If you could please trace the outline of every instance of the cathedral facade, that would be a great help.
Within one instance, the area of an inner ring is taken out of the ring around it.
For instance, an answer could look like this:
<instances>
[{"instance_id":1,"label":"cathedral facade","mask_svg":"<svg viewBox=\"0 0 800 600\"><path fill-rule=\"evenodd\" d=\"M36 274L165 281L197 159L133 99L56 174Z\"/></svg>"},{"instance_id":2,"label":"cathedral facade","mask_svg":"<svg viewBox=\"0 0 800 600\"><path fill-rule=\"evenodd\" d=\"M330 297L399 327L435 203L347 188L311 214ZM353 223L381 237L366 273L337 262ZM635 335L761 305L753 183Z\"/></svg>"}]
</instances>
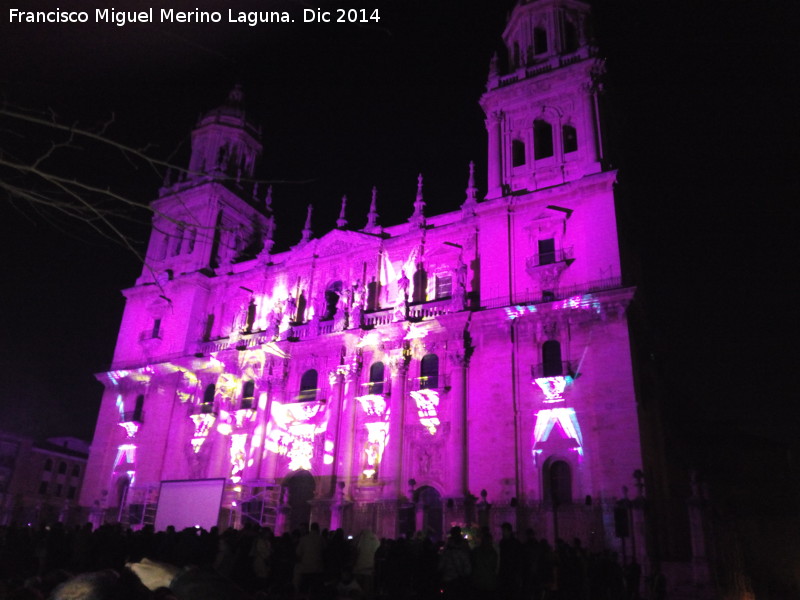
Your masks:
<instances>
[{"instance_id":1,"label":"cathedral facade","mask_svg":"<svg viewBox=\"0 0 800 600\"><path fill-rule=\"evenodd\" d=\"M390 537L422 530L439 536L453 524L532 527L542 536L578 537L593 547L619 547L619 508L624 486L634 486L633 472L645 469L626 311L634 293L621 272L614 193L616 172L605 167L597 95L603 65L591 43L588 5L578 0L538 0L517 5L502 36L508 55L492 60L482 99L488 139L486 194L477 190L471 164L460 210L438 215L427 215L422 175L407 223L381 224L376 193L367 215L349 215L345 199L335 228L319 236L312 231L311 206L299 243L285 251L274 250L271 192L252 183L261 148L258 129L244 113L241 90L234 88L225 104L202 117L193 133L189 167L159 190L145 268L133 286L125 291L126 305L111 369L99 376L105 388L82 495L96 520L120 520L136 525L192 513L193 499L208 493L217 522L224 525L256 522L284 531L310 521L355 533L365 527Z\"/></svg>"}]
</instances>

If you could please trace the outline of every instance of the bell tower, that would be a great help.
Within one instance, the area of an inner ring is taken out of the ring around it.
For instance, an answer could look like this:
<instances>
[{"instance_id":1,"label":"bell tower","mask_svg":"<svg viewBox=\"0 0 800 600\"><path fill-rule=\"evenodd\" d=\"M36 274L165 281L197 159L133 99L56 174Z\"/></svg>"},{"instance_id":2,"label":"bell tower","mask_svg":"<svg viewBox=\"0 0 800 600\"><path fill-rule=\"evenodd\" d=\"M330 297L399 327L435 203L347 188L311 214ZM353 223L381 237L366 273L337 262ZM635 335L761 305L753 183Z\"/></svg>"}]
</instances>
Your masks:
<instances>
[{"instance_id":1,"label":"bell tower","mask_svg":"<svg viewBox=\"0 0 800 600\"><path fill-rule=\"evenodd\" d=\"M488 184L487 199L559 185L603 170L601 140L597 106L598 78L603 72L603 61L596 56L589 29L589 5L581 0L521 0L513 10L503 34L506 55L492 57L486 90L480 102L485 114L488 137Z\"/></svg>"},{"instance_id":2,"label":"bell tower","mask_svg":"<svg viewBox=\"0 0 800 600\"><path fill-rule=\"evenodd\" d=\"M258 185L254 178L262 150L260 129L246 117L242 88L237 84L229 94L225 103L201 117L191 135L191 154L188 168L175 175L168 175L153 206L153 229L140 284L154 277L170 279L182 273L203 272L211 276L219 267L256 257L264 247L264 240L270 235L273 224L269 197L260 198ZM262 188L260 196L268 193Z\"/></svg>"}]
</instances>

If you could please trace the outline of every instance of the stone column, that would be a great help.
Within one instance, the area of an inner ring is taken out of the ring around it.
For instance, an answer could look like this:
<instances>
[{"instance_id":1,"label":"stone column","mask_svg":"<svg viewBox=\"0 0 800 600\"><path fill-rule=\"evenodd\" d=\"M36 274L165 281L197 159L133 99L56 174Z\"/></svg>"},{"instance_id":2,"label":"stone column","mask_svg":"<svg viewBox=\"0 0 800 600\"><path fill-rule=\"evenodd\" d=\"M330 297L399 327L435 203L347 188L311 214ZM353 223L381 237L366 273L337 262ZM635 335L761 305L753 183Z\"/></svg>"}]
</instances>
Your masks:
<instances>
[{"instance_id":1,"label":"stone column","mask_svg":"<svg viewBox=\"0 0 800 600\"><path fill-rule=\"evenodd\" d=\"M447 487L445 495L456 499L463 499L467 491L467 472L468 450L467 446L466 405L467 400L466 387L467 360L463 353L452 356L454 365L451 371L449 398L450 402L450 435L451 441L449 447Z\"/></svg>"},{"instance_id":2,"label":"stone column","mask_svg":"<svg viewBox=\"0 0 800 600\"><path fill-rule=\"evenodd\" d=\"M387 483L384 488L384 499L401 499L403 494L403 461L405 414L405 408L407 392L407 375L408 367L405 359L399 359L392 364L392 387L391 412L389 430L389 437L381 467L382 474L378 476Z\"/></svg>"},{"instance_id":3,"label":"stone column","mask_svg":"<svg viewBox=\"0 0 800 600\"><path fill-rule=\"evenodd\" d=\"M496 198L503 195L502 184L502 137L501 128L503 119L503 115L502 111L496 111L487 118L486 123L488 138L488 146L487 183L488 189L486 195L487 199Z\"/></svg>"},{"instance_id":4,"label":"stone column","mask_svg":"<svg viewBox=\"0 0 800 600\"><path fill-rule=\"evenodd\" d=\"M357 410L355 396L351 391L349 384L353 374L353 369L345 367L341 370L342 384L344 388L342 395L342 410L340 418L340 430L344 426L344 436L342 447L338 450L342 453L337 452L337 456L341 458L344 464L342 474L345 485L344 496L346 500L352 500L354 485L357 478L357 473L354 477L354 461L357 454L354 447L355 443L356 418Z\"/></svg>"}]
</instances>

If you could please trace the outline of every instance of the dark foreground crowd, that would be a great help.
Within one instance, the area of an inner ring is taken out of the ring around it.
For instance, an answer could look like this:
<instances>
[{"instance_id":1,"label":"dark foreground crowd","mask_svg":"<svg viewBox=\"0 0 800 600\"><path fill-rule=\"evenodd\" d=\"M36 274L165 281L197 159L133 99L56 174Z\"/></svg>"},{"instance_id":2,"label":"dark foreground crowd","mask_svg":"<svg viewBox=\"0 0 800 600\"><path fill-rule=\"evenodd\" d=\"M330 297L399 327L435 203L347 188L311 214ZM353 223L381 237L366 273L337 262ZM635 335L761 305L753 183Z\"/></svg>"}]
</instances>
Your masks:
<instances>
[{"instance_id":1,"label":"dark foreground crowd","mask_svg":"<svg viewBox=\"0 0 800 600\"><path fill-rule=\"evenodd\" d=\"M455 526L444 542L437 543L420 534L410 539L379 539L367 529L352 540L340 530L327 532L312 524L309 530L274 536L269 528L250 527L222 532L191 528L178 532L173 528L157 533L148 527L136 532L107 524L93 531L90 525L68 531L58 524L38 531L27 527L0 527L0 600L137 600L141 599L214 600L414 600L636 600L639 596L641 569L634 563L622 566L613 553L588 553L576 539L572 545L559 541L554 549L546 540L537 540L530 529L517 538L508 524L503 525L501 538L494 541L487 528L473 533L470 540ZM656 582L647 596L656 600L663 597L663 582Z\"/></svg>"}]
</instances>

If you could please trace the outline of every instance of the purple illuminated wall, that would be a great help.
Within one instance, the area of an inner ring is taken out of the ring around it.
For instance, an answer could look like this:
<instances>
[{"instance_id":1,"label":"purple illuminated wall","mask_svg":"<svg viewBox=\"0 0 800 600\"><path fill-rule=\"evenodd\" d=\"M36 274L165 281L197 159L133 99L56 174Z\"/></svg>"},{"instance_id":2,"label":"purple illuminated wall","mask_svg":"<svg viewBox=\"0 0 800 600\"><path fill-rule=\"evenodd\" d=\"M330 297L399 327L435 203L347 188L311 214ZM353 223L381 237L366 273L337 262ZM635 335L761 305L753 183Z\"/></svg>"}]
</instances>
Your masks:
<instances>
[{"instance_id":1,"label":"purple illuminated wall","mask_svg":"<svg viewBox=\"0 0 800 600\"><path fill-rule=\"evenodd\" d=\"M459 524L534 526L541 535L551 535L554 477L569 474L568 497L559 497L558 516L561 537L579 537L594 547L613 544L613 505L642 461L625 312L634 290L622 285L614 206L615 172L603 169L595 90L602 67L586 37L587 5L538 1L515 7L503 36L510 56L493 60L481 105L486 115L488 191L482 198L475 187L473 166L466 167L462 209L434 216L426 214L422 176L406 223L382 226L376 197L368 214L349 215L345 203L336 228L317 235L308 222L295 247L273 253L271 192L248 185L261 152L258 128L247 119L238 87L220 108L207 114L195 129L189 171L159 190L146 267L134 286L124 291L127 302L111 370L99 377L106 386L82 498L97 519L132 518L128 506L157 504L160 481L226 479L222 516L237 524L252 519L281 529L293 524L292 509L309 500L312 520L351 531L370 526L382 536L400 534L401 523L429 523L421 497L439 497L443 515L434 532Z\"/></svg>"}]
</instances>

